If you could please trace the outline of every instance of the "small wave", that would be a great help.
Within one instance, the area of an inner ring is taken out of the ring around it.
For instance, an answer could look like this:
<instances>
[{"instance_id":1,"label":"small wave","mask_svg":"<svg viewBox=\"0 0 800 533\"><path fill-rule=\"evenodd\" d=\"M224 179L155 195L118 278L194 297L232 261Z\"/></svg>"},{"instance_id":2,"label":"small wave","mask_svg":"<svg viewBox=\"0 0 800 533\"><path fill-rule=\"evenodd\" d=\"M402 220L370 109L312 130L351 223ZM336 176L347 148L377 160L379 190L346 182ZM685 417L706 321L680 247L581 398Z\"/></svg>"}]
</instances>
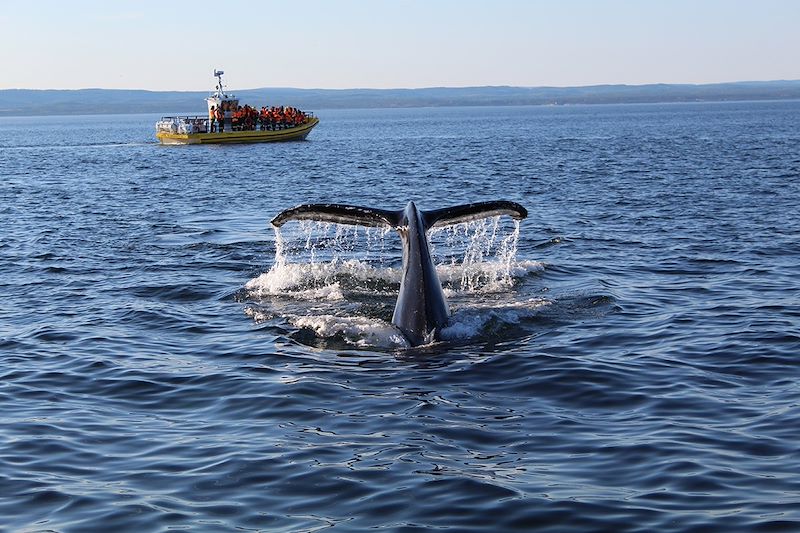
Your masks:
<instances>
[{"instance_id":1,"label":"small wave","mask_svg":"<svg viewBox=\"0 0 800 533\"><path fill-rule=\"evenodd\" d=\"M444 341L469 341L484 338L494 337L509 327L518 326L523 320L535 317L543 308L553 304L551 300L540 298L532 298L527 300L496 306L478 304L473 307L459 309L453 314L447 327L442 330L441 336Z\"/></svg>"},{"instance_id":2,"label":"small wave","mask_svg":"<svg viewBox=\"0 0 800 533\"><path fill-rule=\"evenodd\" d=\"M67 151L71 152L78 148L105 148L128 147L147 146L158 145L158 141L146 142L122 142L108 141L110 142L92 143L79 142L71 143L63 143L55 145L42 143L20 144L14 144L6 143L0 144L0 148L27 150L38 150L44 148L50 150Z\"/></svg>"},{"instance_id":3,"label":"small wave","mask_svg":"<svg viewBox=\"0 0 800 533\"><path fill-rule=\"evenodd\" d=\"M399 270L391 268L378 268L365 261L353 259L346 261L336 261L316 263L292 263L278 262L270 270L247 282L244 287L252 297L261 298L272 296L288 296L301 299L317 299L322 296L328 299L345 299L341 291L343 284L352 287L365 284L379 285L382 283L399 284Z\"/></svg>"},{"instance_id":4,"label":"small wave","mask_svg":"<svg viewBox=\"0 0 800 533\"><path fill-rule=\"evenodd\" d=\"M345 316L322 315L318 316L301 316L289 318L289 322L299 328L313 331L317 337L331 339L341 338L347 343L357 347L387 349L391 350L406 349L411 346L402 333L393 325L382 320L358 316Z\"/></svg>"}]
</instances>

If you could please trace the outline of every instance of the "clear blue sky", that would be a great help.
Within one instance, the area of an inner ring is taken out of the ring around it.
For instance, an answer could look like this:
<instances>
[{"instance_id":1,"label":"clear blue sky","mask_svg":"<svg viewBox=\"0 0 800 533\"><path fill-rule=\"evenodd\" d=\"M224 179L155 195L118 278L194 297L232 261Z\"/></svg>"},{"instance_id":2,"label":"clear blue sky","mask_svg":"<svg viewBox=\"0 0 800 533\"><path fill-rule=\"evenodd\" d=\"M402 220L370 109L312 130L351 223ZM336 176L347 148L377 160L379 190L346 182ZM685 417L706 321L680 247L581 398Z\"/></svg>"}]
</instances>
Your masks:
<instances>
[{"instance_id":1,"label":"clear blue sky","mask_svg":"<svg viewBox=\"0 0 800 533\"><path fill-rule=\"evenodd\" d=\"M337 88L383 88L480 85L565 86L617 83L701 83L749 80L800 79L800 0L263 0L192 1L170 0L0 0L0 88L128 88L158 90L203 90L213 88L212 68L224 68L230 89L265 87Z\"/></svg>"}]
</instances>

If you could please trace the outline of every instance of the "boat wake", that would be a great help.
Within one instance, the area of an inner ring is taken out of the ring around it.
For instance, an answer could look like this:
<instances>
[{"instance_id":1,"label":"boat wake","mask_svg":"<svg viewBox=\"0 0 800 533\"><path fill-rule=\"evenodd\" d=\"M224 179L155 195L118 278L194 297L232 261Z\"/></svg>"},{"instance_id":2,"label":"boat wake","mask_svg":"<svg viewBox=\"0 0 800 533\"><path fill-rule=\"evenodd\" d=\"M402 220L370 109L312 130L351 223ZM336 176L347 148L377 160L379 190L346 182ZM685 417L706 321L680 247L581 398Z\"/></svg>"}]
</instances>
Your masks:
<instances>
[{"instance_id":1,"label":"boat wake","mask_svg":"<svg viewBox=\"0 0 800 533\"><path fill-rule=\"evenodd\" d=\"M403 350L411 347L401 332L390 323L400 284L401 269L399 239L389 230L315 222L300 222L292 233L290 228L276 229L276 254L274 263L268 271L248 281L242 293L246 314L260 324L285 330L292 339L306 345L325 348L358 348L388 350ZM435 230L430 233L431 248L452 313L448 326L441 333L441 338L448 343L488 342L509 336L522 335L521 323L534 316L551 302L544 298L520 297L519 287L527 277L544 269L543 262L517 260L518 223L495 217Z\"/></svg>"}]
</instances>

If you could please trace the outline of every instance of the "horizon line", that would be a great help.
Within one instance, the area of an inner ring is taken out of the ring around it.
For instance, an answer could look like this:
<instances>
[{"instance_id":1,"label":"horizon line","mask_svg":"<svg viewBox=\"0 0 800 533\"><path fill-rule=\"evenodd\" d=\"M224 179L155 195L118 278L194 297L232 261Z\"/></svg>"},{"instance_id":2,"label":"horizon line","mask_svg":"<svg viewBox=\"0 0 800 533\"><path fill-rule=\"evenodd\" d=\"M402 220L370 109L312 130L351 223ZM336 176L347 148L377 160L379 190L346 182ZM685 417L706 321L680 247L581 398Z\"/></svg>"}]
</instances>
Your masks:
<instances>
[{"instance_id":1,"label":"horizon line","mask_svg":"<svg viewBox=\"0 0 800 533\"><path fill-rule=\"evenodd\" d=\"M445 85L410 87L394 87L386 88L364 87L336 88L314 87L268 86L235 89L235 91L272 90L330 91L382 91L444 89L506 88L529 89L567 89L609 87L636 87L659 86L705 86L739 84L756 83L795 83L800 82L800 78L796 79L744 80L699 83L687 82L615 83L602 83L582 85L514 85L501 84L497 85L469 85L449 86ZM213 91L213 89L192 89L188 90L168 89L118 88L88 87L67 89L67 88L16 88L2 88L0 91L76 91L100 90L109 91L138 91L156 93L172 92L177 93L192 93Z\"/></svg>"}]
</instances>

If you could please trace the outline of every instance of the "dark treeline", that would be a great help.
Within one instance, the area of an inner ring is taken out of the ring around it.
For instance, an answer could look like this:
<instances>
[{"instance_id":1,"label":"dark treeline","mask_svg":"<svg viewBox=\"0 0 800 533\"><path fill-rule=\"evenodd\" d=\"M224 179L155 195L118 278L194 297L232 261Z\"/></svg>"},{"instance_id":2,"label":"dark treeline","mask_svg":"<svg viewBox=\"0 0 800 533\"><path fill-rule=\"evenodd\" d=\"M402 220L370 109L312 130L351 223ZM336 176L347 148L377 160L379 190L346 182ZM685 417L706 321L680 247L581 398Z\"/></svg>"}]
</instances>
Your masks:
<instances>
[{"instance_id":1,"label":"dark treeline","mask_svg":"<svg viewBox=\"0 0 800 533\"><path fill-rule=\"evenodd\" d=\"M756 100L800 99L800 80L789 81L742 82L696 85L678 84L624 85L603 85L579 87L484 87L397 89L309 89L267 88L235 91L242 101L281 102L308 109L504 105L556 105ZM77 90L42 90L10 89L0 91L0 116L23 115L133 113L159 113L163 114L195 112L201 115L205 107L204 99L209 93L203 91L181 92L161 92L138 90L87 89Z\"/></svg>"}]
</instances>

